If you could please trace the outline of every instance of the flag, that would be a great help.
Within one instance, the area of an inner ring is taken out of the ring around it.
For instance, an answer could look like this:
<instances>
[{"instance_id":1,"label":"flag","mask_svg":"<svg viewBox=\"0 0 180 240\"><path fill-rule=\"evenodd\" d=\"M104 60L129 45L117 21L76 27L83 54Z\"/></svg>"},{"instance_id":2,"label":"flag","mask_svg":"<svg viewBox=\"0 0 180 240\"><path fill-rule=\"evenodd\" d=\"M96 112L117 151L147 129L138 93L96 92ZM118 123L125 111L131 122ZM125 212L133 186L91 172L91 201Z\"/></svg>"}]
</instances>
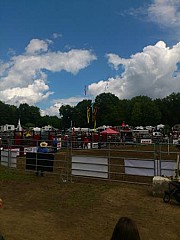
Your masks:
<instances>
[{"instance_id":1,"label":"flag","mask_svg":"<svg viewBox=\"0 0 180 240\"><path fill-rule=\"evenodd\" d=\"M86 98L86 84L84 87L84 95Z\"/></svg>"},{"instance_id":2,"label":"flag","mask_svg":"<svg viewBox=\"0 0 180 240\"><path fill-rule=\"evenodd\" d=\"M93 119L96 118L97 112L97 107L95 106L93 110Z\"/></svg>"},{"instance_id":3,"label":"flag","mask_svg":"<svg viewBox=\"0 0 180 240\"><path fill-rule=\"evenodd\" d=\"M97 107L95 106L93 110L93 115L92 113L93 116L92 117L94 124L94 129L96 129L96 119L97 111Z\"/></svg>"},{"instance_id":4,"label":"flag","mask_svg":"<svg viewBox=\"0 0 180 240\"><path fill-rule=\"evenodd\" d=\"M94 125L94 131L96 128L96 120L95 118Z\"/></svg>"},{"instance_id":5,"label":"flag","mask_svg":"<svg viewBox=\"0 0 180 240\"><path fill-rule=\"evenodd\" d=\"M88 124L90 120L90 116L91 112L90 114L91 108L89 107L87 107L87 120Z\"/></svg>"}]
</instances>

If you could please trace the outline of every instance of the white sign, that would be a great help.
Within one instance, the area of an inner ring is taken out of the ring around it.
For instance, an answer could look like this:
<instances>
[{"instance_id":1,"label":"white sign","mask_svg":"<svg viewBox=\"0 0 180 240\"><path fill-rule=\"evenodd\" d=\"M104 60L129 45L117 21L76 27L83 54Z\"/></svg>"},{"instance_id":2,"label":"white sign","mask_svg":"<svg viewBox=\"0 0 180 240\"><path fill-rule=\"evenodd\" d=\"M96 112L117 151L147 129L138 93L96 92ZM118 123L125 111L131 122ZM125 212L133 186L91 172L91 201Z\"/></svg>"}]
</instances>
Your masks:
<instances>
[{"instance_id":1,"label":"white sign","mask_svg":"<svg viewBox=\"0 0 180 240\"><path fill-rule=\"evenodd\" d=\"M24 154L26 154L28 152L37 152L37 147L25 147L24 150Z\"/></svg>"},{"instance_id":2,"label":"white sign","mask_svg":"<svg viewBox=\"0 0 180 240\"><path fill-rule=\"evenodd\" d=\"M152 144L152 139L141 139L141 144Z\"/></svg>"},{"instance_id":3,"label":"white sign","mask_svg":"<svg viewBox=\"0 0 180 240\"><path fill-rule=\"evenodd\" d=\"M163 175L169 177L174 175L176 166L176 161L172 160L164 160L142 159L124 159L125 169L125 174L136 175L146 176L150 176Z\"/></svg>"},{"instance_id":4,"label":"white sign","mask_svg":"<svg viewBox=\"0 0 180 240\"><path fill-rule=\"evenodd\" d=\"M135 175L148 176L154 176L155 174L155 165L154 160L132 159L124 159L125 169L125 174Z\"/></svg>"},{"instance_id":5,"label":"white sign","mask_svg":"<svg viewBox=\"0 0 180 240\"><path fill-rule=\"evenodd\" d=\"M72 159L72 175L81 176L87 176L104 178L108 178L108 159L106 158L100 157L96 157L78 156L73 156Z\"/></svg>"},{"instance_id":6,"label":"white sign","mask_svg":"<svg viewBox=\"0 0 180 240\"><path fill-rule=\"evenodd\" d=\"M12 167L16 167L16 158L19 154L19 149L7 149L2 151L1 152L1 165L6 166Z\"/></svg>"}]
</instances>

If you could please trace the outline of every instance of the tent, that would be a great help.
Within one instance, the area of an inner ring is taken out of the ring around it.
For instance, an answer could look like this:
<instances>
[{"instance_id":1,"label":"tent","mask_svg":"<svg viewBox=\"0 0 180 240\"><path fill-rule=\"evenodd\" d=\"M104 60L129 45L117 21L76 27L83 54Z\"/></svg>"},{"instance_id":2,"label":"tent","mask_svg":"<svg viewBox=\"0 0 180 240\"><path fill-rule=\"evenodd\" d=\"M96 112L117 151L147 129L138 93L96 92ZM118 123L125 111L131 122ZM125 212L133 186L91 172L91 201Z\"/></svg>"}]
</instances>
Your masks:
<instances>
[{"instance_id":1,"label":"tent","mask_svg":"<svg viewBox=\"0 0 180 240\"><path fill-rule=\"evenodd\" d=\"M106 134L110 135L115 134L119 134L121 133L110 128L108 128L103 131L99 133L102 134Z\"/></svg>"},{"instance_id":2,"label":"tent","mask_svg":"<svg viewBox=\"0 0 180 240\"><path fill-rule=\"evenodd\" d=\"M100 136L102 136L102 140L100 141L104 142L108 142L111 141L115 142L118 135L119 136L120 134L121 133L110 128L105 129L104 131L100 132Z\"/></svg>"}]
</instances>

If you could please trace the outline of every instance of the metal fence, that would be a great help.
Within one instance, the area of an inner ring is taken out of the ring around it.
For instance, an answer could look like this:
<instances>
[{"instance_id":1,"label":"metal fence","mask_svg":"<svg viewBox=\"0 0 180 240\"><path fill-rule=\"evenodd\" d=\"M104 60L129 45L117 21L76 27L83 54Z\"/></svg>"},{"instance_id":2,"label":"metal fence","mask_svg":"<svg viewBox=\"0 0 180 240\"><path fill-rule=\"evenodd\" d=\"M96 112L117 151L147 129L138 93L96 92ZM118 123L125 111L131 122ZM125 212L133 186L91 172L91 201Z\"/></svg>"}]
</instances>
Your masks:
<instances>
[{"instance_id":1,"label":"metal fence","mask_svg":"<svg viewBox=\"0 0 180 240\"><path fill-rule=\"evenodd\" d=\"M179 155L179 150L175 145L155 143L156 144L139 144L127 143L107 142L101 143L101 147L98 143L92 142L85 146L82 144L78 144L74 142L64 141L59 145L58 150L54 152L49 142L49 153L40 159L37 150L39 143L35 146L6 144L1 151L1 170L6 169L34 173L38 174L39 171L43 172L44 176L49 174L57 176L62 181L81 181L87 179L90 181L94 180L97 181L101 180L145 184L152 183L152 178L155 176L173 176L175 173L177 156ZM27 157L31 154L31 157Z\"/></svg>"}]
</instances>

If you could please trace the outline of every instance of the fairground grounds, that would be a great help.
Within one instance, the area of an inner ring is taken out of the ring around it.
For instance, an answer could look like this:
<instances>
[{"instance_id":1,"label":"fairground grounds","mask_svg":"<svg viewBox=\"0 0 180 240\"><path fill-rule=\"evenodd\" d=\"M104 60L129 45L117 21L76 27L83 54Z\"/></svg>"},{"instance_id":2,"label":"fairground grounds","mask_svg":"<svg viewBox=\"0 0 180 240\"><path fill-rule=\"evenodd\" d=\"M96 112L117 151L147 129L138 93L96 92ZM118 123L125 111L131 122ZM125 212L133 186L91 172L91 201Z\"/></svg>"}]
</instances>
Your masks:
<instances>
[{"instance_id":1,"label":"fairground grounds","mask_svg":"<svg viewBox=\"0 0 180 240\"><path fill-rule=\"evenodd\" d=\"M38 177L34 174L20 173L13 173L0 169L0 196L3 200L3 206L0 210L0 229L6 240L65 240L110 240L113 229L119 217L126 216L132 218L137 222L142 240L155 240L159 239L168 240L180 240L180 205L173 200L169 204L164 203L161 197L152 197L152 190L150 185L140 185L127 183L93 182L61 182L56 176L46 175L43 177Z\"/></svg>"}]
</instances>

